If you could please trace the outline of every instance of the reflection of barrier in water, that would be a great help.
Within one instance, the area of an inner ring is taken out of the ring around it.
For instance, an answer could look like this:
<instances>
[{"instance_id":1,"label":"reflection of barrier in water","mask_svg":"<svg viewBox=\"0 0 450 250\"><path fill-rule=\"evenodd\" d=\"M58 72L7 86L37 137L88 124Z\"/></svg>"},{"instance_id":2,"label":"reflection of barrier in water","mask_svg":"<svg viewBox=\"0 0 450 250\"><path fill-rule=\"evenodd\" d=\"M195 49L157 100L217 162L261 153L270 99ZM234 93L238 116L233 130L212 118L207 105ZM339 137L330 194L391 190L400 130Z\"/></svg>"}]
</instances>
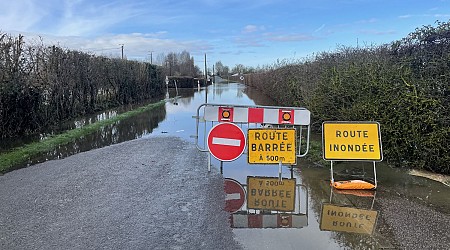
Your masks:
<instances>
[{"instance_id":1,"label":"reflection of barrier in water","mask_svg":"<svg viewBox=\"0 0 450 250\"><path fill-rule=\"evenodd\" d=\"M377 211L373 209L376 191L366 190L338 190L331 188L330 201L328 204L322 204L322 208L320 222L320 229L323 231L331 231L346 232L364 234L373 234L376 227L376 223L378 215ZM372 198L370 209L364 209L342 205L332 205L333 193L344 195L351 195L355 198L359 199L364 198Z\"/></svg>"},{"instance_id":2,"label":"reflection of barrier in water","mask_svg":"<svg viewBox=\"0 0 450 250\"><path fill-rule=\"evenodd\" d=\"M245 204L240 210L230 214L230 225L234 228L302 228L308 226L308 189L302 184L296 184L296 179L282 179L281 181L276 177L257 177L249 176L247 185L241 185L246 189L247 197ZM303 197L303 203L299 200Z\"/></svg>"},{"instance_id":3,"label":"reflection of barrier in water","mask_svg":"<svg viewBox=\"0 0 450 250\"><path fill-rule=\"evenodd\" d=\"M230 223L233 228L302 228L308 226L308 219L306 214L286 214L282 213L278 214L249 214L241 212L230 215Z\"/></svg>"}]
</instances>

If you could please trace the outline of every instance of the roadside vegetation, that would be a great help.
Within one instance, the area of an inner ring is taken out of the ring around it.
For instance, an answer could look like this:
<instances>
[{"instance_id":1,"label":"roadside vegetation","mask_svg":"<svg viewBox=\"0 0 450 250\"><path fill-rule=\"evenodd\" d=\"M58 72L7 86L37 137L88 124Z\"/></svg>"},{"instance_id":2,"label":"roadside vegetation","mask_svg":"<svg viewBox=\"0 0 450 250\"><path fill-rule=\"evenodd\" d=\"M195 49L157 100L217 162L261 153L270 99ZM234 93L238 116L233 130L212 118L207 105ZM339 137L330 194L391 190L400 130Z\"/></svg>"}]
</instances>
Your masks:
<instances>
[{"instance_id":1,"label":"roadside vegetation","mask_svg":"<svg viewBox=\"0 0 450 250\"><path fill-rule=\"evenodd\" d=\"M138 103L150 98L162 95L165 88L163 84L163 77L159 68L152 64L113 58L99 57L87 53L69 50L54 46L45 46L42 42L30 43L25 43L23 36L14 37L0 33L0 138L8 137L21 136L38 132L45 128L51 127L80 116L120 105Z\"/></svg>"},{"instance_id":2,"label":"roadside vegetation","mask_svg":"<svg viewBox=\"0 0 450 250\"><path fill-rule=\"evenodd\" d=\"M156 103L149 104L127 112L118 115L108 119L103 120L78 128L66 131L62 133L54 135L50 135L42 140L21 146L10 151L0 154L0 173L6 172L14 168L25 164L32 158L38 155L46 153L58 147L74 141L79 138L95 132L107 126L139 114L143 112L150 111L155 108L165 104L165 99Z\"/></svg>"},{"instance_id":3,"label":"roadside vegetation","mask_svg":"<svg viewBox=\"0 0 450 250\"><path fill-rule=\"evenodd\" d=\"M308 108L312 114L313 128L319 132L323 121L376 121L380 122L384 157L389 162L397 166L427 170L450 175L450 22L437 22L435 26L426 26L418 28L403 39L385 45L360 48L342 47L333 52L320 53L300 62L280 62L259 72L245 75L245 83L261 90L284 106L302 106Z\"/></svg>"},{"instance_id":4,"label":"roadside vegetation","mask_svg":"<svg viewBox=\"0 0 450 250\"><path fill-rule=\"evenodd\" d=\"M178 76L189 74L191 80L201 72L194 64L193 59L188 52L170 53L166 56L159 54L160 66L151 63L128 60L124 58L111 58L62 48L58 46L46 46L42 40L36 41L27 40L21 35L16 37L0 32L0 138L17 138L47 134L42 139L29 144L6 150L0 149L0 174L26 163L36 155L43 154L51 150L127 117L150 109L155 105L161 105L163 102L145 106L110 119L94 123L77 129L66 131L60 131L61 125L67 122L86 115L111 108L131 104L139 105L147 100L162 97L166 88L164 80L166 75L171 74Z\"/></svg>"}]
</instances>

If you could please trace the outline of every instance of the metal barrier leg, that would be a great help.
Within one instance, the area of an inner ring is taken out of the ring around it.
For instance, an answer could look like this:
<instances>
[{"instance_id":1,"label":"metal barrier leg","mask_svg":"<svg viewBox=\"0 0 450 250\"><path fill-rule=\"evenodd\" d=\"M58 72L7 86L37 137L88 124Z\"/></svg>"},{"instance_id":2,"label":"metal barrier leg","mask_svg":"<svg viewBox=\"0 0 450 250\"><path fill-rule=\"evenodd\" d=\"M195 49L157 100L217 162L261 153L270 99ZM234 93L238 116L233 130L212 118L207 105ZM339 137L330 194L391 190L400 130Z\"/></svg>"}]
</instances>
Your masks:
<instances>
[{"instance_id":1,"label":"metal barrier leg","mask_svg":"<svg viewBox=\"0 0 450 250\"><path fill-rule=\"evenodd\" d=\"M334 180L333 167L333 161L329 161L331 162L331 169L330 167L331 175L331 184L333 185L334 184Z\"/></svg>"},{"instance_id":2,"label":"metal barrier leg","mask_svg":"<svg viewBox=\"0 0 450 250\"><path fill-rule=\"evenodd\" d=\"M377 180L376 167L376 163L377 162L373 161L373 165L374 175L374 180L375 184L374 182L375 188L376 190L377 186Z\"/></svg>"},{"instance_id":3,"label":"metal barrier leg","mask_svg":"<svg viewBox=\"0 0 450 250\"><path fill-rule=\"evenodd\" d=\"M208 167L208 172L211 172L211 155L212 154L208 153L208 163L207 161Z\"/></svg>"},{"instance_id":4,"label":"metal barrier leg","mask_svg":"<svg viewBox=\"0 0 450 250\"><path fill-rule=\"evenodd\" d=\"M279 172L278 170L279 174L279 181L282 181L282 161L280 161L279 164Z\"/></svg>"}]
</instances>

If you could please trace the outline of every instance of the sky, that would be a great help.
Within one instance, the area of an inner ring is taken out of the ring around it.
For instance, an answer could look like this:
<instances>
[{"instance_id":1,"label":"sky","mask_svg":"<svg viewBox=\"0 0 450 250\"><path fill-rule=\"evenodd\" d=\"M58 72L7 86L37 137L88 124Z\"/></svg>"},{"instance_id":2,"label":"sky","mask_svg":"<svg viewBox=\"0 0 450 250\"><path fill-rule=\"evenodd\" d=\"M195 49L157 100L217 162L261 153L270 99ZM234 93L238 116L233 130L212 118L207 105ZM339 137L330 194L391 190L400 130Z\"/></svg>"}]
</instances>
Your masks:
<instances>
[{"instance_id":1,"label":"sky","mask_svg":"<svg viewBox=\"0 0 450 250\"><path fill-rule=\"evenodd\" d=\"M219 61L225 66L232 68L238 64L251 67L260 67L276 64L278 60L292 62L309 58L320 52L333 52L342 46L367 47L389 43L405 37L416 29L426 25L436 26L436 21L448 22L450 18L450 0L184 0L9 0L0 0L0 32L13 35L22 34L31 43L44 43L101 55L120 57L123 45L124 56L128 59L158 63L158 55L174 52L178 53L184 50L190 53L199 67L204 69L204 55L206 54L208 68Z\"/></svg>"}]
</instances>

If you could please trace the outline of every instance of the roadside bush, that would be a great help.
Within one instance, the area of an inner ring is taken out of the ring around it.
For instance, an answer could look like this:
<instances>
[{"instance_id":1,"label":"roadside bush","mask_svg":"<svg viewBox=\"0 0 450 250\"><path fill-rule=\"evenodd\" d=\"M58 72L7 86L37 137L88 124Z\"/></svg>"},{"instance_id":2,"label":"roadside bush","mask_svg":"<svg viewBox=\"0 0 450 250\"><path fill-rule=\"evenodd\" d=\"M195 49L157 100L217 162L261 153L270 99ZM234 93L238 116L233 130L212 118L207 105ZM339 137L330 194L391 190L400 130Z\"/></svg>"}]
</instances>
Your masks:
<instances>
[{"instance_id":1,"label":"roadside bush","mask_svg":"<svg viewBox=\"0 0 450 250\"><path fill-rule=\"evenodd\" d=\"M0 33L0 137L8 137L24 135L37 132L76 117L99 110L124 104L137 103L150 98L162 95L164 88L161 69L154 65L139 62L101 57L81 52L64 49L56 46L44 46L42 42L26 44L23 36L13 37L9 35Z\"/></svg>"},{"instance_id":2,"label":"roadside bush","mask_svg":"<svg viewBox=\"0 0 450 250\"><path fill-rule=\"evenodd\" d=\"M448 107L450 103L450 22L444 23L438 22L436 27L428 26L417 29L402 40L386 45L363 48L349 48L343 47L332 53L320 53L312 60L285 65L262 73L245 76L245 82L262 90L282 105L304 106L312 112L313 129L320 131L322 121L380 121L385 159L398 166L425 169L441 173L450 174L450 154L449 150L450 140L450 116Z\"/></svg>"}]
</instances>

